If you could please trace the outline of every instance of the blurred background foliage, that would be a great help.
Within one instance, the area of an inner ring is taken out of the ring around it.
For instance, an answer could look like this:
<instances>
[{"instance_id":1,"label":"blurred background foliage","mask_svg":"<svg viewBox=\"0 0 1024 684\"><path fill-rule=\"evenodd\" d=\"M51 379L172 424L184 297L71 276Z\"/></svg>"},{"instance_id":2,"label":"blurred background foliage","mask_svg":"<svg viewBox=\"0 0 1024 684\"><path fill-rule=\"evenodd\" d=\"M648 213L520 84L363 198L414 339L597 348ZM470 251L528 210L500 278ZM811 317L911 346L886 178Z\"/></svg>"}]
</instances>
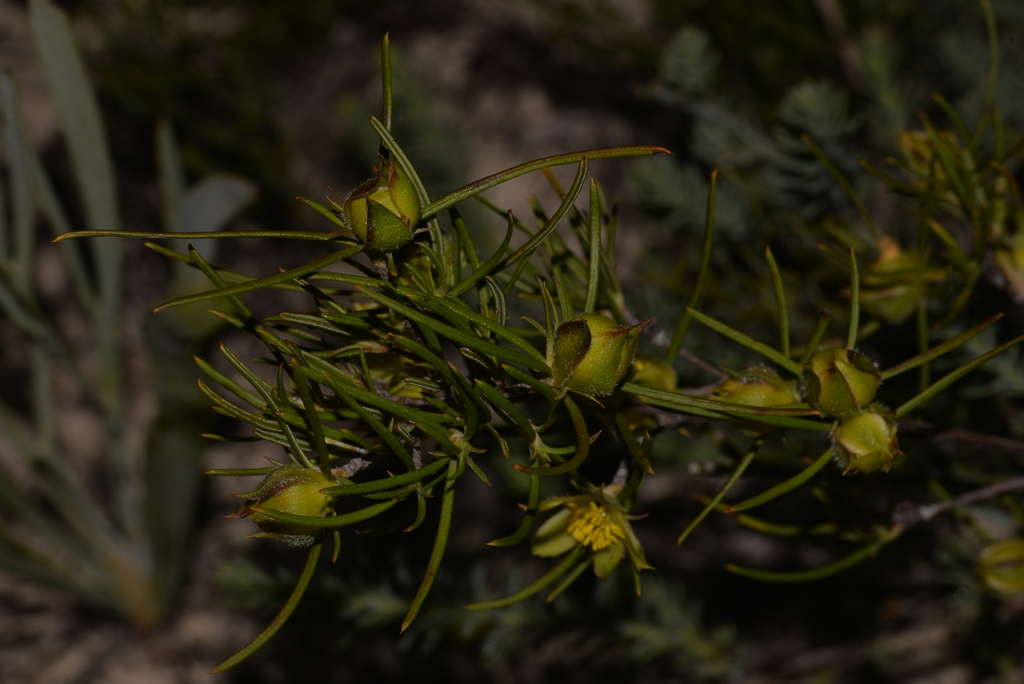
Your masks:
<instances>
[{"instance_id":1,"label":"blurred background foliage","mask_svg":"<svg viewBox=\"0 0 1024 684\"><path fill-rule=\"evenodd\" d=\"M69 10L105 115L127 228L147 231L167 219L157 169L169 167L152 142L158 120L176 133L182 186L222 171L252 180L260 194L236 226L303 229L321 220L292 199L333 188L343 193L366 177L377 144L364 116L379 109L375 44L389 30L396 54L396 133L434 194L518 161L568 149L640 142L672 148L674 156L601 171L603 182L627 200L619 246L634 314L675 321L699 263L709 171L719 168L718 231L702 310L760 339L773 339L776 322L763 247L770 244L784 272L796 339L807 339L822 307L843 318L845 271L823 256L818 243L841 245L848 234L872 260L873 241L847 196L799 136L807 132L858 192L884 231L905 246L917 241L920 220L911 201L891 192L858 163L898 157L897 129L919 129L922 110L944 130L952 124L930 94L941 93L973 128L981 111L989 59L984 17L976 0L775 0L765 4L730 0L464 0L456 2L318 0L84 0L60 3ZM532 601L498 612L470 615L459 606L480 598L486 579L516 586L537 568L511 557L480 559L479 543L516 524L511 487L503 508L483 494L460 501L456 514L471 518L453 544L428 610L408 633L395 637L421 561L430 539L410 537L400 553L379 539L347 540L345 567L319 575L297 615L269 647L226 677L247 682L403 680L432 673L456 681L587 681L613 676L626 681L811 682L1024 682L1024 603L987 592L971 569L982 543L1020 532L1024 515L1014 498L916 529L877 560L825 581L797 586L759 584L723 573L727 560L774 567L821 563L819 545L757 536L726 517L712 518L680 550L670 541L701 507L688 492L713 492L737 456L735 433L694 422L665 432L654 446L660 476L649 481L640 504L652 517L637 528L654 567L639 601L617 582L582 581L551 606ZM1012 350L932 402L923 419L900 429L914 443L916 467L879 479L825 476L816 489L771 506L772 518L800 522L824 505L839 520L869 520L908 491L925 496L939 479L976 487L988 472L1022 472L1024 382L1020 353ZM207 596L262 617L273 613L297 575L294 557L269 545L245 546L214 521L232 505L206 491L197 505L167 493L164 506L199 506L198 549L187 582L220 587L186 597L168 618L178 625ZM1024 131L1024 3L993 0L1002 66L993 96L1009 129ZM166 332L148 336L157 393L170 386L193 403L162 393L157 426L176 425L180 450L197 457L195 398L179 382L197 373L159 360ZM960 322L963 329L997 310L1009 312L1004 326L952 355L950 368L1021 332L1022 310L991 270L979 282ZM128 246L129 320L159 301L176 275L163 260ZM244 273L266 273L286 263L294 244L238 241L217 260ZM885 326L865 343L883 366L917 353L912 320ZM685 347L737 369L747 356L709 330L694 325ZM4 332L2 396L18 402L25 343ZM42 152L58 190L75 197L63 142L51 136ZM679 361L680 382L698 385L716 380L700 366ZM803 452L796 436L763 455L769 465ZM516 194L499 199L526 217L522 196L545 188L517 186ZM78 631L107 619L104 613L76 616ZM93 664L80 681L103 681L103 667ZM57 319L68 305L52 300L43 309ZM209 340L195 339L179 345L201 353ZM173 648L204 653L184 637ZM25 4L7 1L4 13L17 13Z\"/></svg>"}]
</instances>

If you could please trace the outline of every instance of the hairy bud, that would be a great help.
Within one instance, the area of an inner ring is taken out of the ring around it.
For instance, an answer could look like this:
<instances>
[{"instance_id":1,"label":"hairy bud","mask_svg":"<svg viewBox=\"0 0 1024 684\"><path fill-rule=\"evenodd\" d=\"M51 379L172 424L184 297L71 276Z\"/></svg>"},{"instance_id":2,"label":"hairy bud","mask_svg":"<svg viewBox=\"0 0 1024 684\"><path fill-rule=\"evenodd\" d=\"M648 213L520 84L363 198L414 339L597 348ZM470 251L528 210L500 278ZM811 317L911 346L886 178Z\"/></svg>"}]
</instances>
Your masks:
<instances>
[{"instance_id":1,"label":"hairy bud","mask_svg":"<svg viewBox=\"0 0 1024 684\"><path fill-rule=\"evenodd\" d=\"M552 372L555 384L589 396L601 396L610 394L625 375L633 361L638 335L646 322L633 326L620 326L613 320L597 313L588 313L562 323L554 333Z\"/></svg>"},{"instance_id":2,"label":"hairy bud","mask_svg":"<svg viewBox=\"0 0 1024 684\"><path fill-rule=\"evenodd\" d=\"M987 546L981 553L976 564L977 571L987 586L994 590L1008 594L1016 594L1024 592L1024 539L1014 538L1001 541Z\"/></svg>"},{"instance_id":3,"label":"hairy bud","mask_svg":"<svg viewBox=\"0 0 1024 684\"><path fill-rule=\"evenodd\" d=\"M343 207L344 219L363 243L366 251L372 257L380 257L393 251L412 239L414 228L420 219L421 207L414 185L397 162L391 163L380 156L380 165L374 169L376 175L357 187L345 201Z\"/></svg>"},{"instance_id":4,"label":"hairy bud","mask_svg":"<svg viewBox=\"0 0 1024 684\"><path fill-rule=\"evenodd\" d=\"M253 536L279 539L296 546L304 546L314 541L320 528L276 521L262 512L268 510L310 517L325 517L332 499L319 491L333 484L319 471L296 465L282 465L270 472L254 491L235 495L247 500L245 504L236 512L228 517L239 518L246 517L256 522L263 532Z\"/></svg>"},{"instance_id":5,"label":"hairy bud","mask_svg":"<svg viewBox=\"0 0 1024 684\"><path fill-rule=\"evenodd\" d=\"M813 407L825 416L842 417L856 412L869 404L875 397L881 378L879 371L867 357L851 349L835 348L818 352L811 359L809 366L804 375L806 398Z\"/></svg>"},{"instance_id":6,"label":"hairy bud","mask_svg":"<svg viewBox=\"0 0 1024 684\"><path fill-rule=\"evenodd\" d=\"M897 427L895 421L890 413L877 405L871 405L865 409L841 419L833 434L833 454L846 473L857 471L868 473L889 469L896 455L900 453L896 437Z\"/></svg>"},{"instance_id":7,"label":"hairy bud","mask_svg":"<svg viewBox=\"0 0 1024 684\"><path fill-rule=\"evenodd\" d=\"M773 369L764 365L756 365L747 369L738 377L730 377L718 386L715 393L717 399L725 402L758 407L774 407L800 403L802 399L793 383L784 379Z\"/></svg>"}]
</instances>

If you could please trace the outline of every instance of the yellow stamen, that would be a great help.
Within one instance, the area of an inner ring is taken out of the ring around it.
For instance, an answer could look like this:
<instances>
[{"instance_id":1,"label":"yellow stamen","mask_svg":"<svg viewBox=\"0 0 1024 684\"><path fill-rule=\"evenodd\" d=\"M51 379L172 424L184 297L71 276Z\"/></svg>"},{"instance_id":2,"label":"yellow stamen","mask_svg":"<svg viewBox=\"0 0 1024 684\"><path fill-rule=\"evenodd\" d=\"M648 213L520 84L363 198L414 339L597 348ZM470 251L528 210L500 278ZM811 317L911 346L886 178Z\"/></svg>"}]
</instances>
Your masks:
<instances>
[{"instance_id":1,"label":"yellow stamen","mask_svg":"<svg viewBox=\"0 0 1024 684\"><path fill-rule=\"evenodd\" d=\"M572 511L567 529L570 535L578 542L584 545L588 545L595 551L609 547L618 540L623 539L625 535L621 527L610 520L603 505L591 501L588 507L582 507L578 505L568 504Z\"/></svg>"}]
</instances>

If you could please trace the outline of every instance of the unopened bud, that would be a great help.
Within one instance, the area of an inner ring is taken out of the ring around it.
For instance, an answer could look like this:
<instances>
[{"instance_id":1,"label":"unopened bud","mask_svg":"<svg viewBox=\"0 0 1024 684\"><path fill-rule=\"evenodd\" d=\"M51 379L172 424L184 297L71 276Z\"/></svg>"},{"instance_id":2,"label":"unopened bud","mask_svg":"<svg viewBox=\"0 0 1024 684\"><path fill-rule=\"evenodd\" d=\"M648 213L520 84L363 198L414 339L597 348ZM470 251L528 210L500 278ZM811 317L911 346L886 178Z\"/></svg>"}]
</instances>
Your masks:
<instances>
[{"instance_id":1,"label":"unopened bud","mask_svg":"<svg viewBox=\"0 0 1024 684\"><path fill-rule=\"evenodd\" d=\"M879 371L867 357L851 349L835 348L818 352L812 358L804 376L805 389L807 401L824 416L842 417L856 412L870 403L875 397L881 378Z\"/></svg>"},{"instance_id":2,"label":"unopened bud","mask_svg":"<svg viewBox=\"0 0 1024 684\"><path fill-rule=\"evenodd\" d=\"M896 437L897 427L891 414L878 405L873 405L861 411L847 416L841 419L833 434L833 454L846 473L857 471L868 473L889 469L896 455L900 454Z\"/></svg>"},{"instance_id":3,"label":"unopened bud","mask_svg":"<svg viewBox=\"0 0 1024 684\"><path fill-rule=\"evenodd\" d=\"M399 164L380 157L380 165L374 169L376 175L357 187L344 202L343 211L346 221L364 245L366 252L372 257L378 257L389 253L411 240L421 214L421 205L414 185Z\"/></svg>"},{"instance_id":4,"label":"unopened bud","mask_svg":"<svg viewBox=\"0 0 1024 684\"><path fill-rule=\"evenodd\" d=\"M1008 594L1015 594L1024 592L1024 539L1015 538L1001 541L987 546L981 553L976 564L976 569L987 586L997 591Z\"/></svg>"},{"instance_id":5,"label":"unopened bud","mask_svg":"<svg viewBox=\"0 0 1024 684\"><path fill-rule=\"evenodd\" d=\"M714 395L718 400L730 403L759 407L774 407L800 403L802 400L794 384L784 379L773 369L764 365L756 365L747 369L738 377L730 377L719 385Z\"/></svg>"},{"instance_id":6,"label":"unopened bud","mask_svg":"<svg viewBox=\"0 0 1024 684\"><path fill-rule=\"evenodd\" d=\"M244 506L228 517L246 517L254 521L265 534L258 534L253 536L281 539L297 546L307 545L313 541L320 528L277 521L265 514L266 510L311 517L325 517L329 509L331 497L319 491L333 484L319 471L296 465L284 465L274 468L252 492L235 495L247 500Z\"/></svg>"},{"instance_id":7,"label":"unopened bud","mask_svg":"<svg viewBox=\"0 0 1024 684\"><path fill-rule=\"evenodd\" d=\"M677 387L677 381L675 372L671 365L659 359L637 351L633 363L633 374L631 378L631 382L647 387L667 391L675 391Z\"/></svg>"},{"instance_id":8,"label":"unopened bud","mask_svg":"<svg viewBox=\"0 0 1024 684\"><path fill-rule=\"evenodd\" d=\"M552 372L555 384L589 396L602 396L611 393L625 375L633 360L638 336L646 322L633 326L620 326L613 320L597 313L588 313L562 323L554 333Z\"/></svg>"},{"instance_id":9,"label":"unopened bud","mask_svg":"<svg viewBox=\"0 0 1024 684\"><path fill-rule=\"evenodd\" d=\"M901 249L896 241L888 236L883 236L877 243L879 256L869 267L869 271L864 277L860 297L861 306L867 311L891 323L900 323L910 316L917 308L921 299L926 295L925 264L916 252L908 252Z\"/></svg>"}]
</instances>

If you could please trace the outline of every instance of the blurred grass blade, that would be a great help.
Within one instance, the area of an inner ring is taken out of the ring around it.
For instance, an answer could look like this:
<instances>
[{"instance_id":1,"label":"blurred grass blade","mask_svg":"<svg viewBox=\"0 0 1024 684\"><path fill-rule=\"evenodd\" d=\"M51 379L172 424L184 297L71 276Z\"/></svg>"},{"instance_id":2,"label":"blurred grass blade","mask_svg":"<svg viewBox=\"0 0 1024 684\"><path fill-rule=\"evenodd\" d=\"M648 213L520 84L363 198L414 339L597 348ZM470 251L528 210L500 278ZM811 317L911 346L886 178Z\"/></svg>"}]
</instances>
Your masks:
<instances>
[{"instance_id":1,"label":"blurred grass blade","mask_svg":"<svg viewBox=\"0 0 1024 684\"><path fill-rule=\"evenodd\" d=\"M8 247L8 238L5 230L0 230L0 264L8 268L13 287L24 296L28 297L32 289L33 254L35 243L34 218L31 171L29 158L30 150L24 131L15 85L8 75L0 73L0 115L3 121L3 139L8 165L8 183L11 200L10 205L11 251L9 255L4 253ZM0 201L0 209L5 215L0 218L0 223L5 229L8 224L5 207Z\"/></svg>"}]
</instances>

